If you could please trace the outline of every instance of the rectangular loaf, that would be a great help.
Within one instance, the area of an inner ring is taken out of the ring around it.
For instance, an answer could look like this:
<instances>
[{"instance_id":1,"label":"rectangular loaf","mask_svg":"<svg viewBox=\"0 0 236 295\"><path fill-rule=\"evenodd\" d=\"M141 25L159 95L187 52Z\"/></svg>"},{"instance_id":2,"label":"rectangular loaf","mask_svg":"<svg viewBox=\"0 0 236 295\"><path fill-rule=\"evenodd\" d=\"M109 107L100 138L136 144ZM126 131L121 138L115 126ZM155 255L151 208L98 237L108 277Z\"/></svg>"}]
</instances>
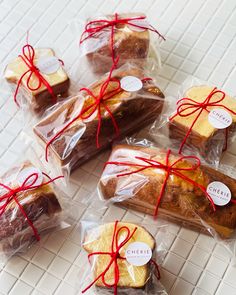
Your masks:
<instances>
[{"instance_id":1,"label":"rectangular loaf","mask_svg":"<svg viewBox=\"0 0 236 295\"><path fill-rule=\"evenodd\" d=\"M114 125L110 117L102 106L101 111L102 118L101 131L99 135L99 139L100 149L96 145L96 138L98 122L97 116L92 116L86 121L79 118L50 145L51 156L58 162L55 163L61 167L68 165L73 169L92 157L104 148L107 148L115 137ZM143 83L143 87L139 91L133 92L126 91L122 89L109 100L106 103L112 113L119 128L121 138L136 131L154 121L161 112L164 100L164 95L151 79ZM81 109L85 108L93 102L93 98L83 91L78 95L67 100L38 123L34 128L34 132L44 148L51 138L69 122L81 112ZM123 77L130 75L137 77L141 79L145 77L145 72L135 67L133 67L126 71L122 70L117 70L112 77L119 80ZM92 84L89 88L95 95L99 94L101 86L107 78L105 75L102 79ZM110 82L107 90L106 95L113 91L117 84Z\"/></svg>"},{"instance_id":2,"label":"rectangular loaf","mask_svg":"<svg viewBox=\"0 0 236 295\"><path fill-rule=\"evenodd\" d=\"M176 176L170 175L168 179L166 188L160 204L158 212L175 220L183 221L187 224L203 227L207 227L217 233L223 238L230 238L235 234L236 226L236 204L230 202L224 206L216 206L215 213L210 203L203 192L198 188ZM124 206L149 214L153 215L156 207L156 203L165 177L165 171L161 169L149 169L127 176L117 177L117 174L129 172L138 168L127 166L123 166L107 165L99 182L99 191L102 199L107 200L111 199L116 202L119 202ZM155 147L147 147L124 145L119 145L114 147L111 155L109 161L133 163L136 156L148 158L164 162L167 151L159 149ZM201 166L194 171L182 172L187 176L207 189L208 184L214 181L218 181L224 183L230 190L234 201L236 194L236 183L234 179L212 168L205 166ZM178 154L172 154L170 158L171 162L179 158ZM190 164L185 160L179 167L184 167Z\"/></svg>"}]
</instances>

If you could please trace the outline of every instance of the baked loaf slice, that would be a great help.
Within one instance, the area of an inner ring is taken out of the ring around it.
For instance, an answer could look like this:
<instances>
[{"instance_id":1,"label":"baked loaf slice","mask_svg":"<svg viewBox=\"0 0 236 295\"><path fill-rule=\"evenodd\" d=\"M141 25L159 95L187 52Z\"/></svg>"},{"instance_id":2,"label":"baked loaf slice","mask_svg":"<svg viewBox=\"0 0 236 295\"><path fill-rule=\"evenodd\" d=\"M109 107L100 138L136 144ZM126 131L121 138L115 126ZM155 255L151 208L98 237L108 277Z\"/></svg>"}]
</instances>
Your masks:
<instances>
[{"instance_id":1,"label":"baked loaf slice","mask_svg":"<svg viewBox=\"0 0 236 295\"><path fill-rule=\"evenodd\" d=\"M135 266L128 263L126 259L117 259L120 276L119 281L117 287L140 288L144 287L147 282L150 273L149 264L146 264L142 266ZM102 225L90 230L85 237L83 243L83 247L88 253L99 252L97 251L106 252L111 252L112 239L114 230L115 222ZM155 241L154 239L145 228L135 225L135 224L119 222L117 226L117 232L121 227L125 226L129 228L131 233L132 233L136 226L137 229L133 236L121 249L119 253L121 257L125 257L125 252L129 245L134 242L142 242L147 244L151 249L153 251L155 247ZM94 269L93 267L94 278L98 277L107 267L111 259L110 255L95 255L94 258ZM105 280L107 284L114 284L114 268L112 265L106 273ZM121 229L118 235L118 241L122 241L127 235L127 232ZM96 282L96 286L105 287L101 279Z\"/></svg>"},{"instance_id":2,"label":"baked loaf slice","mask_svg":"<svg viewBox=\"0 0 236 295\"><path fill-rule=\"evenodd\" d=\"M236 226L236 204L230 202L224 206L216 206L216 211L214 212L212 207L204 192L192 184L185 181L181 178L171 174L168 179L164 194L161 201L158 212L175 220L183 221L187 224L199 226L206 226L212 229L223 238L230 238L235 234ZM111 199L116 202L121 202L122 205L139 211L153 215L156 209L157 199L160 194L165 177L165 171L162 169L155 169L151 168L128 176L123 176L117 177L118 174L137 170L137 167L125 166L107 165L99 183L99 189L101 197L106 200ZM146 147L123 145L119 145L114 147L111 155L109 161L122 162L138 163L135 157L142 157L155 160L164 163L167 151L159 149L155 147ZM223 183L230 189L232 197L235 201L236 191L235 179L234 179L218 171L206 166L202 166L193 171L179 171L184 175L206 188L211 182L218 181ZM175 167L182 168L190 167L191 164L186 160L178 163ZM171 164L180 157L172 153L169 158Z\"/></svg>"},{"instance_id":3,"label":"baked loaf slice","mask_svg":"<svg viewBox=\"0 0 236 295\"><path fill-rule=\"evenodd\" d=\"M24 95L31 107L35 112L39 112L44 110L53 103L53 99L45 84L42 83L41 87L35 91L31 91L27 86L27 80L30 74L30 72L24 76L20 85L20 90L23 90ZM46 74L40 71L40 73L47 82L48 82L52 89L55 96L59 95L63 96L67 94L70 82L68 77L59 61L59 66L54 73ZM21 57L17 57L11 62L7 66L5 70L4 76L7 81L13 84L17 84L21 77L29 68L22 59ZM43 48L39 49L35 49L35 56L34 63L36 67L38 62L45 58L55 57L54 51L50 48ZM39 83L38 78L33 74L30 79L30 87L35 88Z\"/></svg>"},{"instance_id":4,"label":"baked loaf slice","mask_svg":"<svg viewBox=\"0 0 236 295\"><path fill-rule=\"evenodd\" d=\"M143 59L147 57L149 50L149 42L150 44L149 35L149 29L139 30L127 24L116 24L114 31L114 56L116 59L119 55L119 65L124 64L127 59ZM88 39L83 42L81 46L83 47L82 51L86 54L88 60L94 71L98 73L104 73L109 71L112 65L111 34L111 26L103 29L96 33L93 37ZM118 18L133 18L142 16L146 16L144 14L130 13L128 14L119 14ZM113 15L108 15L103 17L103 19L114 20L115 16ZM87 21L94 21L94 19L90 19ZM101 25L98 22L97 26Z\"/></svg>"},{"instance_id":5,"label":"baked loaf slice","mask_svg":"<svg viewBox=\"0 0 236 295\"><path fill-rule=\"evenodd\" d=\"M113 139L115 134L114 127L112 120L105 108L101 104L101 115L102 117L101 130L99 137L100 149L96 145L96 136L98 124L98 118L96 112L85 120L78 119L50 145L53 157L58 161L60 166L64 166L68 164L73 169L96 154L102 149L107 148ZM122 137L143 127L154 121L161 112L164 100L164 96L160 89L156 86L152 80L143 82L143 86L139 91L133 92L126 91L122 89L110 99L105 102L106 106L110 109L119 128L121 138ZM80 114L81 110L86 108L94 102L93 98L85 92L81 92L81 94L69 99L43 119L34 127L34 131L43 145L45 147L52 137L60 131L67 123ZM119 80L128 75L135 76L142 80L145 76L143 71L135 67L126 71L118 70L114 72L113 77ZM102 85L106 76L99 81L91 85L89 88L95 96L98 96ZM110 81L104 97L105 98L112 93L118 84Z\"/></svg>"},{"instance_id":6,"label":"baked loaf slice","mask_svg":"<svg viewBox=\"0 0 236 295\"><path fill-rule=\"evenodd\" d=\"M55 227L58 222L58 214L62 210L52 186L49 184L35 189L31 189L17 193L17 200L23 208L30 221L33 223L39 234L43 231ZM26 246L29 246L35 239L34 233L28 222L16 202L12 199L8 204L4 212L0 217L0 252L9 253L17 252ZM0 182L12 188L15 188L22 184L22 178L26 179L30 175L35 172L35 167L30 162L26 162L21 165L10 170L2 176ZM49 180L40 174L39 181L35 185L40 184L40 181L45 181ZM1 188L0 194L2 195L6 193L5 189Z\"/></svg>"},{"instance_id":7,"label":"baked loaf slice","mask_svg":"<svg viewBox=\"0 0 236 295\"><path fill-rule=\"evenodd\" d=\"M197 148L204 156L211 152L212 145L222 142L222 149L225 137L225 129L217 129L209 122L208 117L209 112L203 110L200 116L192 128L190 135L188 136L186 144L191 147L192 146ZM182 117L178 115L174 117L174 119L170 121L169 127L170 131L170 137L182 141L192 124L198 113L198 112L185 117ZM186 97L192 99L200 103L204 101L212 91L214 87L203 85L201 86L194 86L187 90L183 97ZM236 112L236 100L227 95L220 103L221 104L235 112ZM210 102L214 102L219 100L223 96L219 93L215 93L210 101ZM233 121L232 125L230 127L231 130L235 129L236 115L231 114ZM210 111L210 110L214 109L223 109L219 106L211 106L206 108Z\"/></svg>"}]
</instances>

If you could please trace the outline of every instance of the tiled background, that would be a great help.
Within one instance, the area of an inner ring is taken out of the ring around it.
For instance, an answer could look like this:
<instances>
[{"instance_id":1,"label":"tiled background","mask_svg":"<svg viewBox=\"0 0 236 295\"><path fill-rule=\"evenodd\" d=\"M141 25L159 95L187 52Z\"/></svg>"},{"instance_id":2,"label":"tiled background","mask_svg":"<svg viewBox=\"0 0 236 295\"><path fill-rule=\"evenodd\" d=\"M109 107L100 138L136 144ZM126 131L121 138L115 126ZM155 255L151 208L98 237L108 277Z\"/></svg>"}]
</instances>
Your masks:
<instances>
[{"instance_id":1,"label":"tiled background","mask_svg":"<svg viewBox=\"0 0 236 295\"><path fill-rule=\"evenodd\" d=\"M77 57L77 50L78 40L71 34L69 23L72 18L83 18L83 15L92 15L96 11L101 13L119 11L142 11L146 13L153 24L167 37L167 41L160 46L164 65L158 81L165 93L174 95L180 83L190 74L217 84L232 94L236 94L236 37L236 0L230 0L115 0L54 0L7 0L0 2L0 64L2 70L10 58L17 55L25 39L26 31L30 28L30 42L35 46L52 46L60 51L63 59L68 67L72 67ZM162 281L170 295L204 295L209 294L236 295L236 268L229 265L229 259L226 251L211 238L171 224L167 240L170 249L165 259L162 274ZM78 274L84 258L80 252L80 241L77 228L72 228L59 234L55 233L45 237L41 244L37 244L25 255L12 258L0 273L0 294L22 295L33 294L50 294L65 295L74 294L74 284L80 280ZM0 148L1 162L9 166L21 152L21 144L17 139L22 127L21 118L12 100L0 96L0 120L2 128L0 135ZM76 201L80 202L94 190L104 162L108 154L107 153L88 163L73 174L71 187L67 189ZM140 222L145 222L146 216L111 207L100 212L104 218L128 218ZM224 160L229 163L236 163L234 155L234 146ZM79 204L78 209L78 219L88 211L86 205Z\"/></svg>"}]
</instances>

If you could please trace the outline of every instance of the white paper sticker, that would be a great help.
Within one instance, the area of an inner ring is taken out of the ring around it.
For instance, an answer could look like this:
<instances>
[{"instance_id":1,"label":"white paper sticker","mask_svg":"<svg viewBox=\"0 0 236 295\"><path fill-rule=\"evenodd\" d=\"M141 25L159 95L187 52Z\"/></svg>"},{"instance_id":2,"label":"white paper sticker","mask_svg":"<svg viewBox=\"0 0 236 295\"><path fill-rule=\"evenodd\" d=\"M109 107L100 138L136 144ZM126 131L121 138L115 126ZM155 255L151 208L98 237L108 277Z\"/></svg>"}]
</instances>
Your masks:
<instances>
[{"instance_id":1,"label":"white paper sticker","mask_svg":"<svg viewBox=\"0 0 236 295\"><path fill-rule=\"evenodd\" d=\"M149 25L146 19L138 19L134 20L131 20L129 21L129 25L128 25L131 30L139 32L142 32L148 29L149 27ZM130 24L134 24L136 26L134 26ZM142 27L137 27L140 26ZM145 28L140 28L143 27Z\"/></svg>"},{"instance_id":2,"label":"white paper sticker","mask_svg":"<svg viewBox=\"0 0 236 295\"><path fill-rule=\"evenodd\" d=\"M143 85L142 81L138 78L133 76L125 76L120 80L121 86L122 89L126 91L133 92L140 90L143 86Z\"/></svg>"},{"instance_id":3,"label":"white paper sticker","mask_svg":"<svg viewBox=\"0 0 236 295\"><path fill-rule=\"evenodd\" d=\"M218 108L220 109L212 109L209 114L208 116L208 120L210 124L214 127L218 129L223 129L229 127L232 123L232 117L226 110L222 109Z\"/></svg>"},{"instance_id":4,"label":"white paper sticker","mask_svg":"<svg viewBox=\"0 0 236 295\"><path fill-rule=\"evenodd\" d=\"M127 261L132 265L137 266L141 266L147 264L150 260L152 256L152 251L150 247L145 243L141 242L133 242L135 243L131 243L126 250L125 256Z\"/></svg>"},{"instance_id":5,"label":"white paper sticker","mask_svg":"<svg viewBox=\"0 0 236 295\"><path fill-rule=\"evenodd\" d=\"M34 167L28 167L19 172L17 179L20 186L21 185L22 185L27 178L28 177L33 174L38 174L38 178L37 179L33 185L34 186L41 185L43 181L43 175L41 171L38 168ZM26 183L26 185L30 185L34 181L36 176L33 176L29 178L29 179Z\"/></svg>"},{"instance_id":6,"label":"white paper sticker","mask_svg":"<svg viewBox=\"0 0 236 295\"><path fill-rule=\"evenodd\" d=\"M215 182L211 182L207 187L207 192L211 197L215 205L222 206L224 206L230 202L231 198L231 192L229 188L223 183L222 182L214 181Z\"/></svg>"},{"instance_id":7,"label":"white paper sticker","mask_svg":"<svg viewBox=\"0 0 236 295\"><path fill-rule=\"evenodd\" d=\"M52 74L56 72L57 72L61 65L60 62L57 57L53 56L47 56L39 58L38 63L37 61L37 66L41 73L42 72L44 74Z\"/></svg>"}]
</instances>

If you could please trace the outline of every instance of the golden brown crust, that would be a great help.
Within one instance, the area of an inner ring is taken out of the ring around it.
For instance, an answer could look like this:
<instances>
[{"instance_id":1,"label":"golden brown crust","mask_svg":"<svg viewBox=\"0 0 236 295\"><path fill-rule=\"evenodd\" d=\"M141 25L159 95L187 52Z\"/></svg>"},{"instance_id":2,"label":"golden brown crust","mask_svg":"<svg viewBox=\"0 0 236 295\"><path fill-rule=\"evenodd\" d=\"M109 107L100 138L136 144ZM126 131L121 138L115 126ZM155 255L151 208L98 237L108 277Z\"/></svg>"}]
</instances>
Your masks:
<instances>
[{"instance_id":1,"label":"golden brown crust","mask_svg":"<svg viewBox=\"0 0 236 295\"><path fill-rule=\"evenodd\" d=\"M84 122L79 119L72 125L60 136L52 143L50 147L53 154L62 166L70 163L72 168L77 166L103 149L108 147L114 138L114 127L110 116L107 115L106 109L102 107L101 110L102 118L101 131L99 136L100 150L96 146L96 136L98 121L97 116L89 121ZM145 81L141 89L135 94L122 90L106 103L109 108L112 112L120 131L120 136L123 137L148 124L154 121L162 110L164 96L160 89L155 85L153 81ZM88 94L82 91L81 96L73 97L65 102L34 127L35 134L41 139L41 144L45 145L55 133L55 130L59 131L66 123L79 114L81 106L85 107L90 105L93 100ZM118 79L128 75L133 75L141 79L145 77L142 70L135 68L131 68L128 72L119 70L114 73L114 77ZM107 77L107 75L100 80L89 87L96 96L99 93L101 85ZM118 85L111 81L107 90L109 92L113 90ZM71 142L74 138L77 133L79 138L77 142L73 142L73 147L69 152L68 148L72 145ZM132 96L132 99L128 99Z\"/></svg>"},{"instance_id":2,"label":"golden brown crust","mask_svg":"<svg viewBox=\"0 0 236 295\"><path fill-rule=\"evenodd\" d=\"M212 227L216 232L224 238L229 238L235 232L236 224L236 205L231 202L223 207L217 206L216 212L214 212L207 198L201 190L173 175L169 177L164 195L159 208L166 214L182 220L190 221L190 223L201 224L201 220ZM157 198L159 195L164 179L164 174L151 169L147 169L139 173L147 180L143 186L137 188L133 191L134 197L126 199L123 204L149 214L154 214ZM228 186L232 194L232 198L235 198L236 190L235 180L209 167L203 166L194 171L184 172L188 177L202 185L206 188L208 184L214 181L219 181ZM135 147L124 145L120 145L114 148L109 161L122 161L122 153L127 155L132 151L144 152L152 158L165 159L165 151L154 148ZM116 192L118 183L122 180L114 175L106 178L102 177L99 185L104 199L109 199L117 196ZM124 171L130 171L131 167L127 167ZM107 175L106 174L106 168L103 175ZM173 158L177 159L178 155Z\"/></svg>"}]
</instances>

